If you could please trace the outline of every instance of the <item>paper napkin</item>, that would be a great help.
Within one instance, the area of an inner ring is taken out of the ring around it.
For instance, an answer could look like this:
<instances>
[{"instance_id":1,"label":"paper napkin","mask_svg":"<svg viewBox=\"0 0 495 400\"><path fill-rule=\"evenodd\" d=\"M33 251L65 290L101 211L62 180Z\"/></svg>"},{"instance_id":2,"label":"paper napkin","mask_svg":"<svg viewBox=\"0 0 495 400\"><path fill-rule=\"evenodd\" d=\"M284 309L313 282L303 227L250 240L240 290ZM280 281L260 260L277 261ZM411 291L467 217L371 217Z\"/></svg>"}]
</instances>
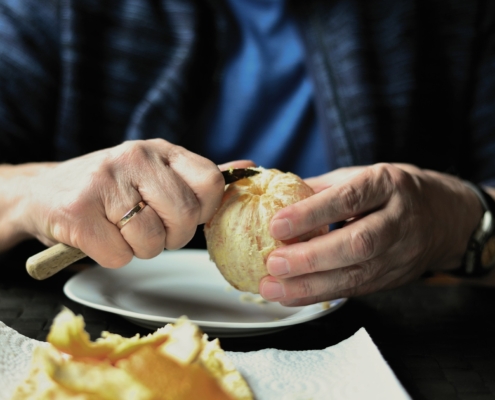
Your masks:
<instances>
[{"instance_id":1,"label":"paper napkin","mask_svg":"<svg viewBox=\"0 0 495 400\"><path fill-rule=\"evenodd\" d=\"M320 350L298 351L285 351L273 349L267 349L248 353L227 352L229 357L249 383L258 400L364 400L368 399L393 400L411 399L399 382L363 327L357 333L336 345Z\"/></svg>"},{"instance_id":2,"label":"paper napkin","mask_svg":"<svg viewBox=\"0 0 495 400\"><path fill-rule=\"evenodd\" d=\"M274 349L268 349L252 352L226 352L229 357L251 386L257 400L364 400L368 399L393 400L411 399L386 363L364 328L361 328L356 334L338 344L322 350L298 351L285 351ZM8 400L16 387L26 376L34 347L47 344L26 337L0 322L0 400Z\"/></svg>"}]
</instances>

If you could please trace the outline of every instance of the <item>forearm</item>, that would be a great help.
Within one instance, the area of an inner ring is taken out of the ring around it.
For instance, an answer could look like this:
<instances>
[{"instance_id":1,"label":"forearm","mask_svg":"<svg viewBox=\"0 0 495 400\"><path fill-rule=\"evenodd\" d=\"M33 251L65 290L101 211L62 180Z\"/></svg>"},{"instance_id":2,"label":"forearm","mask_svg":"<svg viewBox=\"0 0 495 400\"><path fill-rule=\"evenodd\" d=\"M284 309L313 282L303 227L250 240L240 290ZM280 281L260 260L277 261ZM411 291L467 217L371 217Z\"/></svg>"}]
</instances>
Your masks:
<instances>
[{"instance_id":1,"label":"forearm","mask_svg":"<svg viewBox=\"0 0 495 400\"><path fill-rule=\"evenodd\" d=\"M49 168L53 167L56 163L32 163L28 164L16 165L0 164L0 252L3 252L14 246L20 242L33 236L29 232L27 221L28 205L31 194L31 186L32 179L41 174Z\"/></svg>"}]
</instances>

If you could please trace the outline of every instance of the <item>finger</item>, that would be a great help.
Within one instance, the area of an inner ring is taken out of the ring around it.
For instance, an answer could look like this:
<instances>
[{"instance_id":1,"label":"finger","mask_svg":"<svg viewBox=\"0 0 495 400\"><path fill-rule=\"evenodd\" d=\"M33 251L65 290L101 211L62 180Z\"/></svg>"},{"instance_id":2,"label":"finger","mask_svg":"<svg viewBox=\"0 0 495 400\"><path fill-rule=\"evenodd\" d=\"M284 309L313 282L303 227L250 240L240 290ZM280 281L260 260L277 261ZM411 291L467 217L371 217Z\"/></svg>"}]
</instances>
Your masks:
<instances>
[{"instance_id":1,"label":"finger","mask_svg":"<svg viewBox=\"0 0 495 400\"><path fill-rule=\"evenodd\" d=\"M218 167L211 161L203 157L176 146L173 152L169 157L170 166L174 171L190 189L197 201L199 208L198 220L196 225L203 223L211 219L221 201L225 188L225 181Z\"/></svg>"},{"instance_id":2,"label":"finger","mask_svg":"<svg viewBox=\"0 0 495 400\"><path fill-rule=\"evenodd\" d=\"M376 279L358 286L335 292L324 293L314 296L305 297L305 298L281 300L280 303L285 306L292 307L304 306L321 302L334 300L342 298L347 298L360 296L391 288L397 287L417 279L421 272L414 268L409 268L406 273L397 271L399 269L394 269L386 273L385 275L377 277Z\"/></svg>"},{"instance_id":3,"label":"finger","mask_svg":"<svg viewBox=\"0 0 495 400\"><path fill-rule=\"evenodd\" d=\"M170 168L162 172L163 185L151 185L141 190L143 200L149 204L159 217L165 229L165 248L170 250L181 248L191 240L200 222L200 206L197 198L189 186Z\"/></svg>"},{"instance_id":4,"label":"finger","mask_svg":"<svg viewBox=\"0 0 495 400\"><path fill-rule=\"evenodd\" d=\"M315 273L284 279L278 279L268 276L262 279L259 287L261 296L268 301L275 301L289 303L298 299L313 298L327 294L339 292L360 286L368 282L369 271L363 266L355 265L334 270Z\"/></svg>"},{"instance_id":5,"label":"finger","mask_svg":"<svg viewBox=\"0 0 495 400\"><path fill-rule=\"evenodd\" d=\"M393 191L393 186L389 168L382 163L365 169L350 179L346 180L308 198L280 210L272 219L270 225L270 233L275 239L286 240L300 236L320 226L342 221L377 208L385 203L390 197Z\"/></svg>"},{"instance_id":6,"label":"finger","mask_svg":"<svg viewBox=\"0 0 495 400\"><path fill-rule=\"evenodd\" d=\"M272 251L267 260L267 269L270 275L286 278L334 269L362 263L376 258L388 251L394 244L401 241L401 235L400 222L397 216L388 210L384 209L374 212L362 218L354 220L349 224L340 229L334 230L324 235L316 237L306 242L292 244L280 247Z\"/></svg>"},{"instance_id":7,"label":"finger","mask_svg":"<svg viewBox=\"0 0 495 400\"><path fill-rule=\"evenodd\" d=\"M325 189L345 180L363 171L364 167L354 166L356 167L352 167L340 168L320 176L308 178L304 180L316 193L318 193Z\"/></svg>"},{"instance_id":8,"label":"finger","mask_svg":"<svg viewBox=\"0 0 495 400\"><path fill-rule=\"evenodd\" d=\"M81 250L100 265L109 268L119 268L129 263L132 259L134 254L131 247L125 240L116 226L104 217L104 210L98 215L84 215L84 223L75 223L74 225L78 227L71 232L71 239L69 244Z\"/></svg>"},{"instance_id":9,"label":"finger","mask_svg":"<svg viewBox=\"0 0 495 400\"><path fill-rule=\"evenodd\" d=\"M150 206L147 206L135 215L122 227L120 231L125 240L129 243L135 256L142 259L149 259L154 257L161 253L165 247L166 237L165 229L162 221L156 213Z\"/></svg>"},{"instance_id":10,"label":"finger","mask_svg":"<svg viewBox=\"0 0 495 400\"><path fill-rule=\"evenodd\" d=\"M365 286L370 284L370 290L375 291L381 289L383 285L383 278L386 274L387 269L382 266L377 269L378 263L368 263L360 265L354 265L343 268L298 276L285 279L276 279L270 276L263 278L260 284L260 293L266 300L282 302L289 304L301 299L319 299L324 298L327 300L338 293L345 293L350 296L360 294Z\"/></svg>"},{"instance_id":11,"label":"finger","mask_svg":"<svg viewBox=\"0 0 495 400\"><path fill-rule=\"evenodd\" d=\"M165 247L165 242L166 236L163 222L153 209L151 205L146 205L144 209L139 212L120 229L120 233L136 257L144 259L148 259L157 256ZM136 205L143 200L141 195L137 189L138 184L123 179L112 182L117 185L112 192L107 193L104 203L105 207L106 218L115 225Z\"/></svg>"},{"instance_id":12,"label":"finger","mask_svg":"<svg viewBox=\"0 0 495 400\"><path fill-rule=\"evenodd\" d=\"M228 170L230 168L243 168L256 167L256 165L253 161L249 160L236 160L230 162L218 165L218 168L222 171Z\"/></svg>"},{"instance_id":13,"label":"finger","mask_svg":"<svg viewBox=\"0 0 495 400\"><path fill-rule=\"evenodd\" d=\"M111 181L107 182L103 181L101 185L103 188L112 188L103 194L102 199L106 218L115 225L132 209L140 202L143 200L141 195L137 189L137 185L132 182L120 180L122 181ZM105 179L107 177L101 177L99 179Z\"/></svg>"},{"instance_id":14,"label":"finger","mask_svg":"<svg viewBox=\"0 0 495 400\"><path fill-rule=\"evenodd\" d=\"M181 147L175 146L163 140L151 140L126 143L122 145L127 151L120 151L117 156L120 165L132 165L121 179L120 192L130 191L130 187L134 188L140 197L137 201L143 200L147 205L153 209L162 221L166 231L165 248L170 249L176 249L182 247L190 241L196 231L197 226L200 222L201 206L197 197L192 189L177 172L173 164L188 164L182 159L186 158L190 160L191 165L198 167L199 172L203 167L192 154ZM211 170L215 171L219 178L223 179L217 167L211 162ZM195 172L195 167L186 167L192 169L184 172L185 174ZM198 156L202 161L207 160Z\"/></svg>"}]
</instances>

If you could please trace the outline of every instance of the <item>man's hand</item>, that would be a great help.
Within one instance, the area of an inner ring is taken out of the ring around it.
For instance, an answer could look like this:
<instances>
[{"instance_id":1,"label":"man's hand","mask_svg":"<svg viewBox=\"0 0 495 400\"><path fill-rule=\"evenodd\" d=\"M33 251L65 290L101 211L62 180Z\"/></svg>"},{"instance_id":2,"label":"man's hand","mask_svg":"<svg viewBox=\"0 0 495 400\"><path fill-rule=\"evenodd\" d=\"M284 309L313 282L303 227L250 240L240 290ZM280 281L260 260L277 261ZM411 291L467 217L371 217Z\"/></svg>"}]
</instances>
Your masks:
<instances>
[{"instance_id":1,"label":"man's hand","mask_svg":"<svg viewBox=\"0 0 495 400\"><path fill-rule=\"evenodd\" d=\"M49 246L61 242L80 249L104 267L119 268L128 263L134 255L140 258L152 258L165 249L176 249L182 247L192 238L198 225L210 219L221 201L225 183L218 167L209 160L160 139L143 141L131 141L112 148L99 151L64 162L41 168L37 172L18 180L22 186L19 205L15 211L19 216L17 231L27 232ZM116 225L123 216L140 201L144 201L147 206L120 229Z\"/></svg>"},{"instance_id":2,"label":"man's hand","mask_svg":"<svg viewBox=\"0 0 495 400\"><path fill-rule=\"evenodd\" d=\"M419 169L410 165L377 164L372 166L341 169L306 181L316 191L315 195L279 211L271 221L270 232L273 237L280 240L289 240L326 224L346 221L343 227L303 243L292 244L273 250L267 261L267 267L270 274L260 282L260 292L265 299L280 302L284 305L299 306L342 297L351 297L401 285L416 278L427 270L447 270L458 266L467 247L468 240L481 218L482 208L475 194L458 179L444 174Z\"/></svg>"}]
</instances>

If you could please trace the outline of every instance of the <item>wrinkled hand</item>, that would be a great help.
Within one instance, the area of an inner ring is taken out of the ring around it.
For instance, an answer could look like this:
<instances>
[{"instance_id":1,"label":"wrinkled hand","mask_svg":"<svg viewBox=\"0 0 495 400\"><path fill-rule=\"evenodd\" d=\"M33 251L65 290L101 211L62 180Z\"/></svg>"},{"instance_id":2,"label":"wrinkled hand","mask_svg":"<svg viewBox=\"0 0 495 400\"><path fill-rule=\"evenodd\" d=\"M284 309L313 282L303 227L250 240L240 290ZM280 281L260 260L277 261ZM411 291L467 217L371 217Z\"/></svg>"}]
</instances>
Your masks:
<instances>
[{"instance_id":1,"label":"wrinkled hand","mask_svg":"<svg viewBox=\"0 0 495 400\"><path fill-rule=\"evenodd\" d=\"M445 270L457 267L460 263L470 237L481 217L482 210L477 197L461 181L448 175L419 169L410 165L377 164L372 166L341 169L306 181L316 191L315 195L279 211L271 221L270 234L281 241L297 237L322 225L345 221L344 226L307 242L291 244L274 250L267 259L267 267L270 274L260 282L260 292L265 299L280 302L284 305L299 306L342 297L351 297L401 285L416 278L427 270Z\"/></svg>"},{"instance_id":2,"label":"wrinkled hand","mask_svg":"<svg viewBox=\"0 0 495 400\"><path fill-rule=\"evenodd\" d=\"M61 242L80 249L102 266L116 268L127 264L134 255L140 258L152 258L165 249L176 249L185 245L193 236L198 225L210 219L221 200L224 190L224 180L217 166L207 159L160 139L144 141L131 141L112 148L99 151L58 164L31 178L26 185L30 192L25 198L26 205L23 212L25 229L44 243L50 245ZM126 212L142 200L148 205L119 230L116 225Z\"/></svg>"}]
</instances>

